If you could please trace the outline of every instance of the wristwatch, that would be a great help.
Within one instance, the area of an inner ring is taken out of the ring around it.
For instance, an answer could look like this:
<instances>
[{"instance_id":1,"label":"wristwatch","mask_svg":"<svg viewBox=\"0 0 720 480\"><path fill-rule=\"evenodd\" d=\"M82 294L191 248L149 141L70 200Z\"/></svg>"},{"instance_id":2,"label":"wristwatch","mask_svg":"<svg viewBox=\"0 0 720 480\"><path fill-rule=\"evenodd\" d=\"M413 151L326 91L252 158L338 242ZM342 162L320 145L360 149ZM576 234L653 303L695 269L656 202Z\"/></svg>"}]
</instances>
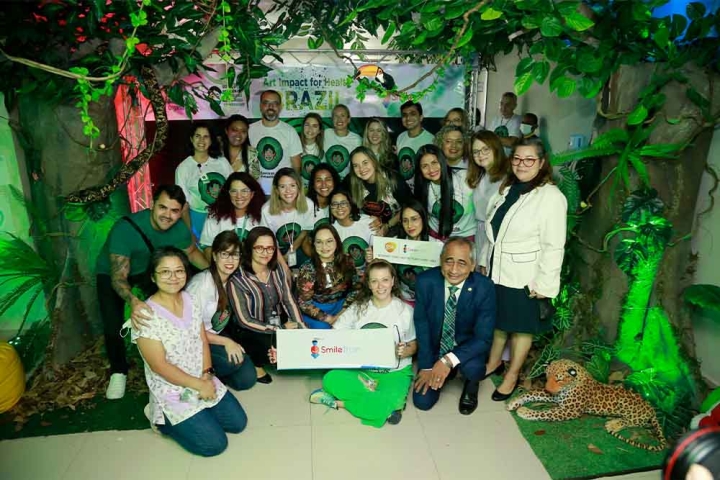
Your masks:
<instances>
[{"instance_id":1,"label":"wristwatch","mask_svg":"<svg viewBox=\"0 0 720 480\"><path fill-rule=\"evenodd\" d=\"M453 369L453 365L451 361L445 356L444 356L440 358L441 362L450 369L452 370Z\"/></svg>"}]
</instances>

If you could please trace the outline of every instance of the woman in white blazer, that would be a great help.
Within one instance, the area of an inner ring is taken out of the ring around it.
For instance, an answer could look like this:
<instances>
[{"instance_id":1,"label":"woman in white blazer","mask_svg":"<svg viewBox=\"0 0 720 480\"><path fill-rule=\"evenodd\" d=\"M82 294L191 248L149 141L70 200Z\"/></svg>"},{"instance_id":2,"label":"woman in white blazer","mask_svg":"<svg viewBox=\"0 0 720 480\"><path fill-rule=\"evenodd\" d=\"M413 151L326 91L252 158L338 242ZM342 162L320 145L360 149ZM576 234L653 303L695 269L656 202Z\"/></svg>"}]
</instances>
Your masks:
<instances>
[{"instance_id":1,"label":"woman in white blazer","mask_svg":"<svg viewBox=\"0 0 720 480\"><path fill-rule=\"evenodd\" d=\"M543 144L539 138L522 139L516 146L511 157L512 170L497 193L490 199L486 224L487 242L484 246L480 260L481 265L496 285L497 313L493 343L486 368L487 373L500 373L502 368L501 356L506 343L510 337L511 361L503 381L493 393L492 400L503 401L510 397L517 386L519 373L530 349L534 335L552 329L551 320L540 320L540 301L555 297L559 292L566 233L567 202L564 196L552 182L552 169Z\"/></svg>"}]
</instances>

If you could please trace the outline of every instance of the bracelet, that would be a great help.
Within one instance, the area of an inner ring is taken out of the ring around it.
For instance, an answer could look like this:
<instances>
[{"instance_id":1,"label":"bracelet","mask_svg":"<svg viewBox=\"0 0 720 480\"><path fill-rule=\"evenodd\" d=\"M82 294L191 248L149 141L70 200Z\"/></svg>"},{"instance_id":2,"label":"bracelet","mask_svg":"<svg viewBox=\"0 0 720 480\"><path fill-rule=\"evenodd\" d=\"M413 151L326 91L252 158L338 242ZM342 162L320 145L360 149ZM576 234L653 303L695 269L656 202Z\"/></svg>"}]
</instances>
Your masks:
<instances>
[{"instance_id":1,"label":"bracelet","mask_svg":"<svg viewBox=\"0 0 720 480\"><path fill-rule=\"evenodd\" d=\"M444 356L440 358L440 361L451 370L454 368L452 362L445 356Z\"/></svg>"}]
</instances>

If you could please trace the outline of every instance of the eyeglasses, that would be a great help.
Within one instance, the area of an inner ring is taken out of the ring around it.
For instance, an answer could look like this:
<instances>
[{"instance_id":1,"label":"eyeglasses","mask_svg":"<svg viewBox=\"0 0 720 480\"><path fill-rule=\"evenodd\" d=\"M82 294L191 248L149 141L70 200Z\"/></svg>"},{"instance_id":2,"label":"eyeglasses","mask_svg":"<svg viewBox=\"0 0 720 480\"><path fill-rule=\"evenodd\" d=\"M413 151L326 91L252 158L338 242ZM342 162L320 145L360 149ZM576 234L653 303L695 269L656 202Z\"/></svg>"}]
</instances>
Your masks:
<instances>
[{"instance_id":1,"label":"eyeglasses","mask_svg":"<svg viewBox=\"0 0 720 480\"><path fill-rule=\"evenodd\" d=\"M531 167L535 164L538 159L533 157L521 158L517 156L514 156L511 161L512 165L516 166L521 164L526 167Z\"/></svg>"},{"instance_id":2,"label":"eyeglasses","mask_svg":"<svg viewBox=\"0 0 720 480\"><path fill-rule=\"evenodd\" d=\"M264 254L269 254L273 253L276 249L274 246L262 247L264 246L253 246L253 251L259 254L266 253Z\"/></svg>"},{"instance_id":3,"label":"eyeglasses","mask_svg":"<svg viewBox=\"0 0 720 480\"><path fill-rule=\"evenodd\" d=\"M462 146L464 145L464 141L462 139L456 140L449 139L445 139L444 142L444 144L452 146Z\"/></svg>"},{"instance_id":4,"label":"eyeglasses","mask_svg":"<svg viewBox=\"0 0 720 480\"><path fill-rule=\"evenodd\" d=\"M174 270L165 270L155 271L156 275L160 278L164 280L169 280L173 276L180 278L185 278L187 274L184 269L180 270Z\"/></svg>"},{"instance_id":5,"label":"eyeglasses","mask_svg":"<svg viewBox=\"0 0 720 480\"><path fill-rule=\"evenodd\" d=\"M240 258L240 253L236 252L237 253L221 252L219 254L219 258L222 260L227 260L231 258L237 260L241 259Z\"/></svg>"},{"instance_id":6,"label":"eyeglasses","mask_svg":"<svg viewBox=\"0 0 720 480\"><path fill-rule=\"evenodd\" d=\"M342 201L344 202L332 202L330 205L331 208L334 209L346 208L349 207L350 203L346 201Z\"/></svg>"},{"instance_id":7,"label":"eyeglasses","mask_svg":"<svg viewBox=\"0 0 720 480\"><path fill-rule=\"evenodd\" d=\"M251 194L253 190L246 188L242 188L244 189L232 189L228 192L232 195L236 194L242 196L247 196Z\"/></svg>"},{"instance_id":8,"label":"eyeglasses","mask_svg":"<svg viewBox=\"0 0 720 480\"><path fill-rule=\"evenodd\" d=\"M486 155L487 155L493 151L491 149L487 147L483 147L483 148L476 150L472 150L472 152L473 156Z\"/></svg>"}]
</instances>

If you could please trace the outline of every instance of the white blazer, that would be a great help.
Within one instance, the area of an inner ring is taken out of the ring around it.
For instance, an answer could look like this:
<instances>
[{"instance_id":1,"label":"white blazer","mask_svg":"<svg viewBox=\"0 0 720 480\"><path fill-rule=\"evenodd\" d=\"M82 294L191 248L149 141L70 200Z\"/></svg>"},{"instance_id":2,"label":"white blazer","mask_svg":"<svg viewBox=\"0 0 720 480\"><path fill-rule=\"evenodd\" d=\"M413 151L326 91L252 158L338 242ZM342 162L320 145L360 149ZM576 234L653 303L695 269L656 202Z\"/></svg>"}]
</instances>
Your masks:
<instances>
[{"instance_id":1,"label":"white blazer","mask_svg":"<svg viewBox=\"0 0 720 480\"><path fill-rule=\"evenodd\" d=\"M502 193L498 192L490 199L486 224L487 240L478 263L487 268L490 264L490 255L493 255L492 279L494 283L511 288L522 288L526 286L545 297L554 298L559 293L561 267L563 262L566 231L567 202L565 197L555 185L545 184L521 196L505 215L497 236L493 234L491 223L498 208L505 201L509 188Z\"/></svg>"}]
</instances>

